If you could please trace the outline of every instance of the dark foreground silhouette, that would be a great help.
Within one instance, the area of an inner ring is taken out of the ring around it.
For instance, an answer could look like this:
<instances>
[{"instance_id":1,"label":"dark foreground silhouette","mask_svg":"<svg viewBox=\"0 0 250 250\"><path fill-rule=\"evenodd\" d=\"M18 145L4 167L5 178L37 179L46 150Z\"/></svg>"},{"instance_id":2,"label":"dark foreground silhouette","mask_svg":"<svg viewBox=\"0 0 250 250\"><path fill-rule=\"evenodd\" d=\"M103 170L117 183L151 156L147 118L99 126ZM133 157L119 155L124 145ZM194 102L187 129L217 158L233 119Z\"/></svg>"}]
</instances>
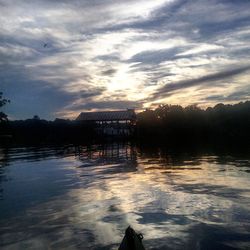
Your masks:
<instances>
[{"instance_id":1,"label":"dark foreground silhouette","mask_svg":"<svg viewBox=\"0 0 250 250\"><path fill-rule=\"evenodd\" d=\"M126 229L125 234L125 235L120 245L118 250L145 250L144 245L143 247L142 241L143 237L142 234L137 234L130 226Z\"/></svg>"},{"instance_id":2,"label":"dark foreground silhouette","mask_svg":"<svg viewBox=\"0 0 250 250\"><path fill-rule=\"evenodd\" d=\"M216 142L235 141L243 143L248 143L250 140L250 101L231 105L218 104L212 108L210 107L205 110L193 105L184 108L178 105L162 105L154 110L147 110L138 114L137 135L140 140L147 141L180 141L183 143L192 141L209 142Z\"/></svg>"},{"instance_id":3,"label":"dark foreground silhouette","mask_svg":"<svg viewBox=\"0 0 250 250\"><path fill-rule=\"evenodd\" d=\"M217 104L215 107L204 110L196 106L192 105L184 108L178 105L162 105L154 110L147 110L137 114L137 125L133 138L139 142L147 142L168 143L175 142L188 143L199 142L203 143L218 142L235 142L243 144L250 142L250 101L243 102L232 105ZM56 119L53 121L49 121L41 119L35 115L32 119L13 121L2 120L0 123L0 141L11 141L15 143L23 142L26 143L43 143L54 142L58 143L73 142L90 142L107 139L106 137L96 133L96 128L97 124L93 123L60 119ZM108 139L114 139L115 137L109 136Z\"/></svg>"}]
</instances>

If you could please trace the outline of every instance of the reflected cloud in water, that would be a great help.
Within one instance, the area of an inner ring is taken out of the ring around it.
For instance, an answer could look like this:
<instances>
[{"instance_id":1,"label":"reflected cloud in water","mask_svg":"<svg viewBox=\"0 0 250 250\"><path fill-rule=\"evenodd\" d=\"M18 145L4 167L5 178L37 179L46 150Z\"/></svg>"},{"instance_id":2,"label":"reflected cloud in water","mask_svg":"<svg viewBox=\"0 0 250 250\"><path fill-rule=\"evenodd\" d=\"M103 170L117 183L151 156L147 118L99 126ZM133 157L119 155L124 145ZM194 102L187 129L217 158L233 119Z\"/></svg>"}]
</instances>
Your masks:
<instances>
[{"instance_id":1,"label":"reflected cloud in water","mask_svg":"<svg viewBox=\"0 0 250 250\"><path fill-rule=\"evenodd\" d=\"M0 203L0 249L44 249L49 247L53 249L117 249L127 226L131 225L137 230L143 233L146 249L236 249L243 248L250 244L250 180L249 176L250 162L248 155L218 154L182 151L178 152L169 149L137 147L127 143L121 144L112 143L104 145L31 148L18 148L2 149L0 159L0 188L2 192Z\"/></svg>"}]
</instances>

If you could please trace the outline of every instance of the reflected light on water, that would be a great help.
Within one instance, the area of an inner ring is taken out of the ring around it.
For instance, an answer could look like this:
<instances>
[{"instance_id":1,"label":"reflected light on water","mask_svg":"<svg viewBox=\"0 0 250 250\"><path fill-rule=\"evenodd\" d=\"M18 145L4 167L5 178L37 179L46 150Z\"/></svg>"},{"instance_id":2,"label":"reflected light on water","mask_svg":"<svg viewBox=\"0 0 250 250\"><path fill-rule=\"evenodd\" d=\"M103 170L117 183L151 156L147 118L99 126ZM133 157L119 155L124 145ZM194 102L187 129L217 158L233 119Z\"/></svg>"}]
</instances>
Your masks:
<instances>
[{"instance_id":1,"label":"reflected light on water","mask_svg":"<svg viewBox=\"0 0 250 250\"><path fill-rule=\"evenodd\" d=\"M74 147L70 146L50 148L14 148L1 150L0 187L1 191L0 210L0 249L49 249L91 249L117 249L127 226L131 225L138 231L143 232L145 249L228 249L243 248L250 244L249 236L250 222L250 183L249 174L250 162L247 156L238 157L234 156L193 153L182 152L178 154L169 152L164 149L145 149L132 146L128 144L110 144L106 145L82 146Z\"/></svg>"}]
</instances>

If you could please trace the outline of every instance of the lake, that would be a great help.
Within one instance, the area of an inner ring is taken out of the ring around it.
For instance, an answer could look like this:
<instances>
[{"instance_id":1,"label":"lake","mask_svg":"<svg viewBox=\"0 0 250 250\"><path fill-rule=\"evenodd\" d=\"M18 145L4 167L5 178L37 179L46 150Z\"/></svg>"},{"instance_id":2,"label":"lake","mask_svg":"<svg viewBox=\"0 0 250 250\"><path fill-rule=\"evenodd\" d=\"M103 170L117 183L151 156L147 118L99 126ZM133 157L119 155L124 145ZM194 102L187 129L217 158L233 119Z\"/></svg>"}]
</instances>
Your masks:
<instances>
[{"instance_id":1,"label":"lake","mask_svg":"<svg viewBox=\"0 0 250 250\"><path fill-rule=\"evenodd\" d=\"M40 147L18 147L0 148L0 249L117 249L123 237L126 227L130 225L144 236L143 242L146 249L250 249L250 156L249 151L232 150L188 149L136 146L129 143L111 143L106 145L75 146L71 145Z\"/></svg>"}]
</instances>

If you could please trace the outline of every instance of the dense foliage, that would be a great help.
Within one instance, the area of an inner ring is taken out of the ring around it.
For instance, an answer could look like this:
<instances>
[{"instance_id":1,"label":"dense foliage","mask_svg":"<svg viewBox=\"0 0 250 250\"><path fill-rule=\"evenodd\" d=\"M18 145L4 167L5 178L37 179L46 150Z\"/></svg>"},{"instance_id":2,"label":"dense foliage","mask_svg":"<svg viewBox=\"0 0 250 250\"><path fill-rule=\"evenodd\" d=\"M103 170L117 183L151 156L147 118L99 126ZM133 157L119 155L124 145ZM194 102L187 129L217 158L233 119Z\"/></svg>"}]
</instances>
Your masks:
<instances>
[{"instance_id":1,"label":"dense foliage","mask_svg":"<svg viewBox=\"0 0 250 250\"><path fill-rule=\"evenodd\" d=\"M1 108L5 105L10 102L8 99L3 98L3 94L4 93L0 92L0 123L4 122L8 120L7 117L7 116L3 111L2 113Z\"/></svg>"},{"instance_id":2,"label":"dense foliage","mask_svg":"<svg viewBox=\"0 0 250 250\"><path fill-rule=\"evenodd\" d=\"M175 142L188 143L188 144L199 141L203 144L209 142L233 142L237 141L241 143L245 142L250 143L250 101L231 105L218 104L212 108L202 109L196 106L192 105L184 108L178 105L162 105L154 110L145 110L137 115L137 130L134 138L139 142L144 142L149 145L151 142L170 143ZM95 124L91 123L84 123L77 121L58 119L51 121L42 120L36 114L32 119L11 121L8 122L8 128L4 134L11 135L13 142L40 142L44 143L51 142L84 142L96 140L100 140L100 136L95 133Z\"/></svg>"},{"instance_id":3,"label":"dense foliage","mask_svg":"<svg viewBox=\"0 0 250 250\"><path fill-rule=\"evenodd\" d=\"M65 143L78 142L76 141L83 142L90 141L94 136L94 127L88 124L84 124L74 121L67 120L61 119L56 119L53 121L49 121L41 119L37 116L35 116L31 119L23 120L10 121L10 131L13 137L14 142L24 142L30 143L35 142L44 143L53 142L58 143L62 142Z\"/></svg>"},{"instance_id":4,"label":"dense foliage","mask_svg":"<svg viewBox=\"0 0 250 250\"><path fill-rule=\"evenodd\" d=\"M203 141L220 140L233 140L250 141L250 103L248 100L247 102L230 105L218 104L212 108L210 107L204 110L194 105L189 106L184 108L178 105L162 105L154 110L147 110L138 114L138 127L137 125L138 137L142 140L187 140L199 140Z\"/></svg>"}]
</instances>

